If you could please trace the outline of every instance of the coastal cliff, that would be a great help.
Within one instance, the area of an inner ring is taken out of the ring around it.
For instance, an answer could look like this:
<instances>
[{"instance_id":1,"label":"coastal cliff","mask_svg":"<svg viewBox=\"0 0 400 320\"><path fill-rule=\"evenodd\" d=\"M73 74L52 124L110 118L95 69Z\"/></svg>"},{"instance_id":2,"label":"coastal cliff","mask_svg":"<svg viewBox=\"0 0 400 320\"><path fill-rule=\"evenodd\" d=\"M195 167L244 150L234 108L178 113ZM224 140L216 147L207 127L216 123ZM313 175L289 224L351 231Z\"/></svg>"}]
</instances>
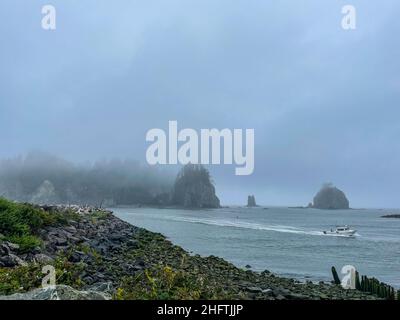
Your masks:
<instances>
[{"instance_id":1,"label":"coastal cliff","mask_svg":"<svg viewBox=\"0 0 400 320\"><path fill-rule=\"evenodd\" d=\"M326 283L300 283L292 279L279 277L267 271L259 273L239 268L220 258L212 256L204 257L190 254L180 247L174 245L163 236L129 224L114 216L111 212L92 208L19 205L1 199L0 206L0 292L0 299L52 299L56 297L63 299L236 299L376 299L375 296L354 290L345 290L338 286ZM56 287L40 289L44 275L41 268L46 265L54 266L56 273ZM20 236L15 233L18 229L9 224L9 213L22 210L29 215L29 219L12 220L25 230L25 234Z\"/></svg>"}]
</instances>

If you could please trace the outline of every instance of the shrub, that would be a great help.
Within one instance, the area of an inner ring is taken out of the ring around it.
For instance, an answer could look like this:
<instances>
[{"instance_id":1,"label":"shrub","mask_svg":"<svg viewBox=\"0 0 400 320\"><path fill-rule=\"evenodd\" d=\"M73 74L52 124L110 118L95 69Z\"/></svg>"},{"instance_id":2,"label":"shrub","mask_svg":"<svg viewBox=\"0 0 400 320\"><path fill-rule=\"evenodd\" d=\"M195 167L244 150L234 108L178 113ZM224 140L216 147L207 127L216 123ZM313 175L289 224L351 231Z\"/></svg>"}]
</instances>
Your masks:
<instances>
[{"instance_id":1,"label":"shrub","mask_svg":"<svg viewBox=\"0 0 400 320\"><path fill-rule=\"evenodd\" d=\"M38 231L45 226L60 222L60 215L46 212L32 205L12 202L2 198L0 198L0 233L4 235L4 239L20 245L20 251L27 251L41 244L40 240L37 236Z\"/></svg>"},{"instance_id":2,"label":"shrub","mask_svg":"<svg viewBox=\"0 0 400 320\"><path fill-rule=\"evenodd\" d=\"M114 299L119 300L146 299L157 300L171 300L215 299L219 297L224 298L229 297L210 284L205 278L200 275L196 275L180 270L175 270L169 266L165 265L160 265L151 269L147 269L133 277L125 277L121 279L120 285L117 289Z\"/></svg>"},{"instance_id":3,"label":"shrub","mask_svg":"<svg viewBox=\"0 0 400 320\"><path fill-rule=\"evenodd\" d=\"M11 242L19 245L19 251L22 252L27 252L36 247L40 246L42 242L37 236L29 235L25 235L21 236L12 236L7 239L11 241Z\"/></svg>"},{"instance_id":4,"label":"shrub","mask_svg":"<svg viewBox=\"0 0 400 320\"><path fill-rule=\"evenodd\" d=\"M41 269L39 265L30 264L27 266L21 266L14 268L0 268L0 295L7 295L19 292L25 292L31 290L40 286L42 277Z\"/></svg>"}]
</instances>

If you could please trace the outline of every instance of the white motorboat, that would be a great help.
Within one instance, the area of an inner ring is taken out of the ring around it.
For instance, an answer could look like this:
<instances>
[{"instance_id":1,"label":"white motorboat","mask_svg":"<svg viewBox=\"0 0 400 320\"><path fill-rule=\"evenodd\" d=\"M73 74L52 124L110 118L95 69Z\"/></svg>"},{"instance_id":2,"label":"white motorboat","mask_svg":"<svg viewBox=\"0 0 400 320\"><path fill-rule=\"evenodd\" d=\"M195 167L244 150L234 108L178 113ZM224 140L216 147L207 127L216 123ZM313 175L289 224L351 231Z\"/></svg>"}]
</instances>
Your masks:
<instances>
[{"instance_id":1,"label":"white motorboat","mask_svg":"<svg viewBox=\"0 0 400 320\"><path fill-rule=\"evenodd\" d=\"M327 235L340 236L351 237L355 235L356 231L357 230L352 229L348 226L347 225L345 226L338 226L334 229L331 229L327 231L323 231L323 234Z\"/></svg>"}]
</instances>

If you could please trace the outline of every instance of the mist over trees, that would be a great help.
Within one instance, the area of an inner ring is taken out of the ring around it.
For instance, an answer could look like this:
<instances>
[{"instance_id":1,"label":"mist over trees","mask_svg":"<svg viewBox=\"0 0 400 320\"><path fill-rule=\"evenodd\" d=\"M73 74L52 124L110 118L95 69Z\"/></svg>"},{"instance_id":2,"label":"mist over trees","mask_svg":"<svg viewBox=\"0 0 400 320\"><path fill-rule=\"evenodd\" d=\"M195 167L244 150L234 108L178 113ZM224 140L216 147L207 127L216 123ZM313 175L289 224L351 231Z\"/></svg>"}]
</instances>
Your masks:
<instances>
[{"instance_id":1,"label":"mist over trees","mask_svg":"<svg viewBox=\"0 0 400 320\"><path fill-rule=\"evenodd\" d=\"M145 166L133 160L109 160L99 161L92 164L78 165L52 155L41 152L31 152L25 156L21 156L10 159L0 160L0 196L13 200L24 202L32 202L42 204L83 204L101 206L147 204L165 204L169 199L170 191L176 176L170 172L160 170L154 167Z\"/></svg>"}]
</instances>

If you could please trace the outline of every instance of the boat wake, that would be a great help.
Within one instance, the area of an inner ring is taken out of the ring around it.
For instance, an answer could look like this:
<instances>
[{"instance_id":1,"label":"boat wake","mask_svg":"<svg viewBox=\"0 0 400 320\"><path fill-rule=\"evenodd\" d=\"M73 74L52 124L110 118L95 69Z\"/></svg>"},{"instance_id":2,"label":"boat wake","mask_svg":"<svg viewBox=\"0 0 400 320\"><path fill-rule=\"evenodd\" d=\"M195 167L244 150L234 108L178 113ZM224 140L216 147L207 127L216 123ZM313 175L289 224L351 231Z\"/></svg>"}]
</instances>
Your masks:
<instances>
[{"instance_id":1,"label":"boat wake","mask_svg":"<svg viewBox=\"0 0 400 320\"><path fill-rule=\"evenodd\" d=\"M192 223L199 224L215 226L236 228L241 229L246 229L277 232L293 234L306 235L316 236L333 237L345 237L349 238L350 237L345 235L331 234L326 234L322 231L309 230L301 228L283 225L269 225L257 223L241 221L235 221L224 219L201 218L195 217L189 217L169 215L153 215L148 213L144 213L142 217L150 218L158 220L167 220L171 221ZM356 233L352 238L360 236Z\"/></svg>"},{"instance_id":2,"label":"boat wake","mask_svg":"<svg viewBox=\"0 0 400 320\"><path fill-rule=\"evenodd\" d=\"M316 236L324 235L322 231L314 231L297 228L289 226L277 225L267 225L255 223L247 222L239 222L227 220L220 220L199 218L183 217L169 217L169 219L180 222L185 222L201 224L218 226L225 227L229 227L245 229L261 230L278 232L285 233L299 234L310 235L318 235Z\"/></svg>"}]
</instances>

